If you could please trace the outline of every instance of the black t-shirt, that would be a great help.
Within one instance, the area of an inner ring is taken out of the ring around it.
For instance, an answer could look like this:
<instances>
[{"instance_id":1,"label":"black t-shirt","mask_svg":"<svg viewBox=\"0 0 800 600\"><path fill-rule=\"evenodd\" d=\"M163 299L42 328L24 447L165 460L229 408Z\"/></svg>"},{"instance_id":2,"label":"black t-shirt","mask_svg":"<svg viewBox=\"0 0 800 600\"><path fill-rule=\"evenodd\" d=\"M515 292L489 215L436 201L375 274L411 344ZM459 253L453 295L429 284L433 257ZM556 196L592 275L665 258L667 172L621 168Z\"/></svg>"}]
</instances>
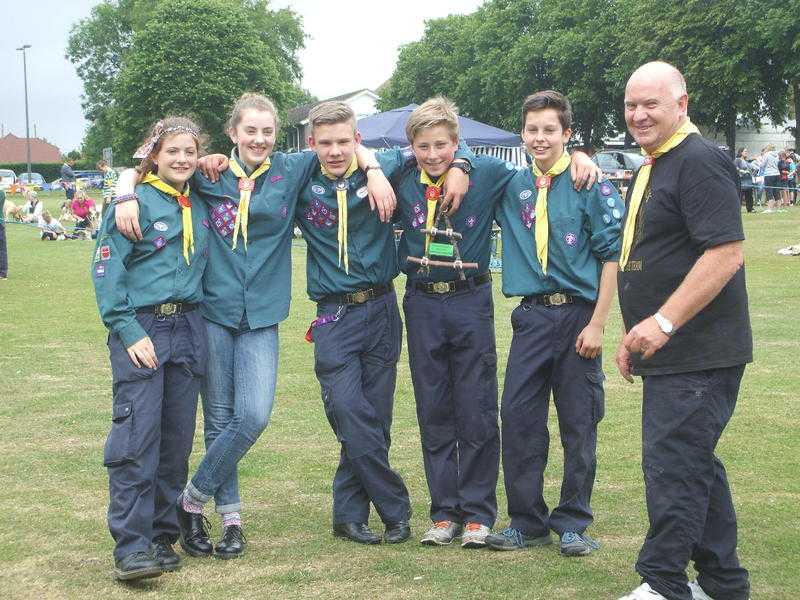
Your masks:
<instances>
[{"instance_id":1,"label":"black t-shirt","mask_svg":"<svg viewBox=\"0 0 800 600\"><path fill-rule=\"evenodd\" d=\"M697 134L691 134L679 145L657 159L652 168L648 188L645 192L636 222L634 242L626 268L618 277L619 298L624 322L627 330L655 313L677 288L705 250L725 243L744 239L740 209L738 173L731 159L715 146ZM632 355L634 374L653 375L688 372L739 365L752 361L752 339L743 266L711 302L692 319L677 330L667 343L646 362L637 354ZM634 186L632 182L628 192L628 203Z\"/></svg>"}]
</instances>

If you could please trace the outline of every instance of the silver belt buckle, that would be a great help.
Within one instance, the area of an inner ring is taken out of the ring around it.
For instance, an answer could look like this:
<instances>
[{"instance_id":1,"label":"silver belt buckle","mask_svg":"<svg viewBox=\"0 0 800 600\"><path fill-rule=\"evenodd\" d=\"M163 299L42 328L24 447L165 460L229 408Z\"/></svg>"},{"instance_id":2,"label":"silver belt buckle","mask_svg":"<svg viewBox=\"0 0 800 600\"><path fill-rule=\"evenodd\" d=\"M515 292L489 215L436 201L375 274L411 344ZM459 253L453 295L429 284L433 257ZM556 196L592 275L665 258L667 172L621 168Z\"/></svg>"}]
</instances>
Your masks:
<instances>
[{"instance_id":1,"label":"silver belt buckle","mask_svg":"<svg viewBox=\"0 0 800 600\"><path fill-rule=\"evenodd\" d=\"M354 303L359 304L366 302L369 298L368 290L360 290L353 293L352 298Z\"/></svg>"},{"instance_id":2,"label":"silver belt buckle","mask_svg":"<svg viewBox=\"0 0 800 600\"><path fill-rule=\"evenodd\" d=\"M567 299L566 294L560 293L554 293L548 297L549 302L551 306L560 306L567 303Z\"/></svg>"},{"instance_id":3,"label":"silver belt buckle","mask_svg":"<svg viewBox=\"0 0 800 600\"><path fill-rule=\"evenodd\" d=\"M159 311L160 315L165 316L169 316L173 315L177 313L177 304L171 303L165 303L159 306Z\"/></svg>"},{"instance_id":4,"label":"silver belt buckle","mask_svg":"<svg viewBox=\"0 0 800 600\"><path fill-rule=\"evenodd\" d=\"M445 294L451 292L450 286L450 282L440 281L433 282L432 288L435 293L440 294Z\"/></svg>"}]
</instances>

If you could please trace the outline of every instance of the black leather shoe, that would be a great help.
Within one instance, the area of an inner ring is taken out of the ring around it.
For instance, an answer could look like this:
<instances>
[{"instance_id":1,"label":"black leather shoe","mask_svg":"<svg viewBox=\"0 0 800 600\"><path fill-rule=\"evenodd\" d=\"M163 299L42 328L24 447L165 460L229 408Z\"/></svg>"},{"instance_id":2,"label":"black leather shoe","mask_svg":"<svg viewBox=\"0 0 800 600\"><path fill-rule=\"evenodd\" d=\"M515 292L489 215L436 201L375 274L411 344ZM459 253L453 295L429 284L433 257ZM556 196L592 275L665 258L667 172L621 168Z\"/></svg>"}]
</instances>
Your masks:
<instances>
[{"instance_id":1,"label":"black leather shoe","mask_svg":"<svg viewBox=\"0 0 800 600\"><path fill-rule=\"evenodd\" d=\"M190 513L184 510L182 506L182 495L177 498L176 506L179 529L179 542L184 551L191 556L196 557L210 556L213 552L213 546L209 538L208 531L210 525L205 517L199 513Z\"/></svg>"},{"instance_id":2,"label":"black leather shoe","mask_svg":"<svg viewBox=\"0 0 800 600\"><path fill-rule=\"evenodd\" d=\"M130 554L115 562L114 576L117 580L126 581L162 576L163 571L161 567L152 552L138 552Z\"/></svg>"},{"instance_id":3,"label":"black leather shoe","mask_svg":"<svg viewBox=\"0 0 800 600\"><path fill-rule=\"evenodd\" d=\"M181 560L177 553L174 551L172 543L168 537L163 535L156 537L153 541L153 552L156 560L164 572L172 572L180 570L181 566Z\"/></svg>"},{"instance_id":4,"label":"black leather shoe","mask_svg":"<svg viewBox=\"0 0 800 600\"><path fill-rule=\"evenodd\" d=\"M214 554L215 558L226 559L236 558L243 555L246 547L246 540L242 528L237 525L231 525L224 528L223 536L216 545Z\"/></svg>"},{"instance_id":5,"label":"black leather shoe","mask_svg":"<svg viewBox=\"0 0 800 600\"><path fill-rule=\"evenodd\" d=\"M334 525L333 530L334 536L346 538L358 543L371 545L381 543L381 538L370 529L366 523L358 523L350 522L348 523L342 523Z\"/></svg>"},{"instance_id":6,"label":"black leather shoe","mask_svg":"<svg viewBox=\"0 0 800 600\"><path fill-rule=\"evenodd\" d=\"M384 541L388 544L405 542L410 537L411 533L410 524L406 521L400 521L392 523L386 523L384 535Z\"/></svg>"}]
</instances>

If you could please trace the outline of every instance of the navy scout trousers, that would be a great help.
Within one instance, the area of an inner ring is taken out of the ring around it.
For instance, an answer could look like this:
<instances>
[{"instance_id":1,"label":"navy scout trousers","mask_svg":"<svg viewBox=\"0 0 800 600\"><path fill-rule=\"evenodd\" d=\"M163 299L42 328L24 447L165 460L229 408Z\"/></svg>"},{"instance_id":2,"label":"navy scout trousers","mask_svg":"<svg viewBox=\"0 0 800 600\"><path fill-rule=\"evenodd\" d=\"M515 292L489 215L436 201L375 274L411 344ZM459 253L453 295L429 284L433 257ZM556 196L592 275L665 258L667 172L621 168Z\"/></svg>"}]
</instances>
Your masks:
<instances>
[{"instance_id":1,"label":"navy scout trousers","mask_svg":"<svg viewBox=\"0 0 800 600\"><path fill-rule=\"evenodd\" d=\"M326 416L341 445L340 460L333 481L333 525L350 522L364 523L368 521L371 501L384 524L409 520L411 507L407 489L401 477L389 464L390 435L397 367L402 341L402 325L394 291L361 304L344 305L324 302L318 304L317 316L338 314L338 320L314 327L313 332L315 347L315 370L321 389Z\"/></svg>"},{"instance_id":2,"label":"navy scout trousers","mask_svg":"<svg viewBox=\"0 0 800 600\"><path fill-rule=\"evenodd\" d=\"M740 566L737 554L737 522L724 466L714 453L718 441L734 410L745 365L687 373L643 377L643 438L642 461L650 526L636 565L637 571L650 586L670 600L692 600L687 585L686 567L691 559L698 573L698 582L706 593L718 600L746 600L749 596L749 573Z\"/></svg>"},{"instance_id":3,"label":"navy scout trousers","mask_svg":"<svg viewBox=\"0 0 800 600\"><path fill-rule=\"evenodd\" d=\"M404 299L410 369L415 395L425 471L431 500L430 516L433 521L476 522L492 528L497 514L496 486L498 477L500 440L498 425L496 355L492 286L489 282L465 290L442 295L431 294L408 287Z\"/></svg>"},{"instance_id":4,"label":"navy scout trousers","mask_svg":"<svg viewBox=\"0 0 800 600\"><path fill-rule=\"evenodd\" d=\"M584 359L575 350L576 338L591 318L595 305L583 302L548 307L524 300L511 315L513 333L501 405L503 469L511 526L530 536L544 536L552 530L560 535L567 531L583 533L593 520L590 503L596 468L597 425L604 415L602 358ZM551 390L557 414L564 457L564 471L559 504L551 513L543 497L544 471L547 463L550 438L547 424Z\"/></svg>"},{"instance_id":5,"label":"navy scout trousers","mask_svg":"<svg viewBox=\"0 0 800 600\"><path fill-rule=\"evenodd\" d=\"M207 359L206 327L198 309L188 313L159 319L151 314L138 315L137 318L154 344L158 360L158 369L135 368L118 336L111 333L108 340L113 380L112 428L105 445L104 464L108 469L110 498L108 512L108 527L116 543L114 557L118 560L131 553L149 550L153 538L163 535L175 543L179 533L175 504L188 478L188 462L194 435L198 394Z\"/></svg>"}]
</instances>

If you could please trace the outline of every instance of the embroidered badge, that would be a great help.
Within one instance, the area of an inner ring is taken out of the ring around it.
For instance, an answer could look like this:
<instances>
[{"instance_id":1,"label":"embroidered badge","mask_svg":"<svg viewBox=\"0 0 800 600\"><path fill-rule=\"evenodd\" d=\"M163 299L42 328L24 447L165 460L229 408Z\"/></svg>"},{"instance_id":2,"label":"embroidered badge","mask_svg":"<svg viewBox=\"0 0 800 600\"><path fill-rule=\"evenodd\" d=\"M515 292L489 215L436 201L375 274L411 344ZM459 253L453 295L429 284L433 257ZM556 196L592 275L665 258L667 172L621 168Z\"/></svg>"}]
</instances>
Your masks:
<instances>
[{"instance_id":1,"label":"embroidered badge","mask_svg":"<svg viewBox=\"0 0 800 600\"><path fill-rule=\"evenodd\" d=\"M535 209L533 203L529 202L525 202L522 206L520 215L522 223L527 229L531 229L531 228L535 221Z\"/></svg>"},{"instance_id":2,"label":"embroidered badge","mask_svg":"<svg viewBox=\"0 0 800 600\"><path fill-rule=\"evenodd\" d=\"M620 220L621 218L621 213L618 209L614 208L616 209L612 210L612 214L615 219Z\"/></svg>"},{"instance_id":3,"label":"embroidered badge","mask_svg":"<svg viewBox=\"0 0 800 600\"><path fill-rule=\"evenodd\" d=\"M337 223L337 211L328 207L317 198L314 198L308 207L304 210L304 219L312 225L318 228L331 227Z\"/></svg>"},{"instance_id":4,"label":"embroidered badge","mask_svg":"<svg viewBox=\"0 0 800 600\"><path fill-rule=\"evenodd\" d=\"M603 196L610 196L612 193L612 188L610 184L604 182L600 186L600 191Z\"/></svg>"},{"instance_id":5,"label":"embroidered badge","mask_svg":"<svg viewBox=\"0 0 800 600\"><path fill-rule=\"evenodd\" d=\"M470 215L465 219L465 223L468 228L472 228L476 225L477 221L476 216L472 215Z\"/></svg>"},{"instance_id":6,"label":"embroidered badge","mask_svg":"<svg viewBox=\"0 0 800 600\"><path fill-rule=\"evenodd\" d=\"M613 198L608 198L606 202L609 207L612 208L615 206L615 202Z\"/></svg>"},{"instance_id":7,"label":"embroidered badge","mask_svg":"<svg viewBox=\"0 0 800 600\"><path fill-rule=\"evenodd\" d=\"M365 198L368 194L368 190L366 186L363 186L356 191L356 196L361 199Z\"/></svg>"},{"instance_id":8,"label":"embroidered badge","mask_svg":"<svg viewBox=\"0 0 800 600\"><path fill-rule=\"evenodd\" d=\"M611 217L607 214L603 214L602 220L603 218L604 223L609 224L610 224L611 220Z\"/></svg>"},{"instance_id":9,"label":"embroidered badge","mask_svg":"<svg viewBox=\"0 0 800 600\"><path fill-rule=\"evenodd\" d=\"M288 206L285 204L283 204L280 209L280 214L281 218L286 218L288 214Z\"/></svg>"},{"instance_id":10,"label":"embroidered badge","mask_svg":"<svg viewBox=\"0 0 800 600\"><path fill-rule=\"evenodd\" d=\"M166 246L166 241L164 237L162 236L158 236L153 242L153 244L157 250L159 250Z\"/></svg>"},{"instance_id":11,"label":"embroidered badge","mask_svg":"<svg viewBox=\"0 0 800 600\"><path fill-rule=\"evenodd\" d=\"M324 187L318 184L314 184L313 186L312 184L311 190L314 194L323 195L324 195L326 191Z\"/></svg>"},{"instance_id":12,"label":"embroidered badge","mask_svg":"<svg viewBox=\"0 0 800 600\"><path fill-rule=\"evenodd\" d=\"M574 247L577 243L577 237L574 233L570 232L569 232L565 234L564 239L565 243L569 246Z\"/></svg>"},{"instance_id":13,"label":"embroidered badge","mask_svg":"<svg viewBox=\"0 0 800 600\"><path fill-rule=\"evenodd\" d=\"M162 232L167 231L168 227L165 222L160 221L156 221L153 225L153 228L158 231Z\"/></svg>"},{"instance_id":14,"label":"embroidered badge","mask_svg":"<svg viewBox=\"0 0 800 600\"><path fill-rule=\"evenodd\" d=\"M423 205L421 201L416 201L412 206L412 211L413 215L411 221L411 225L416 228L422 226L425 222L425 218L424 209Z\"/></svg>"},{"instance_id":15,"label":"embroidered badge","mask_svg":"<svg viewBox=\"0 0 800 600\"><path fill-rule=\"evenodd\" d=\"M218 234L224 237L231 237L233 230L237 212L237 208L230 200L226 200L213 208L211 212L211 222Z\"/></svg>"},{"instance_id":16,"label":"embroidered badge","mask_svg":"<svg viewBox=\"0 0 800 600\"><path fill-rule=\"evenodd\" d=\"M210 226L208 219L204 218L202 221L202 225L206 228L208 229Z\"/></svg>"},{"instance_id":17,"label":"embroidered badge","mask_svg":"<svg viewBox=\"0 0 800 600\"><path fill-rule=\"evenodd\" d=\"M271 183L275 183L283 179L283 176L279 175L275 175L269 178Z\"/></svg>"},{"instance_id":18,"label":"embroidered badge","mask_svg":"<svg viewBox=\"0 0 800 600\"><path fill-rule=\"evenodd\" d=\"M100 252L100 260L104 261L109 260L111 256L111 252L110 247L106 245L107 246L102 246L99 248Z\"/></svg>"},{"instance_id":19,"label":"embroidered badge","mask_svg":"<svg viewBox=\"0 0 800 600\"><path fill-rule=\"evenodd\" d=\"M95 270L95 276L98 277L104 277L106 269L105 270L105 265L101 263L100 263L96 265Z\"/></svg>"},{"instance_id":20,"label":"embroidered badge","mask_svg":"<svg viewBox=\"0 0 800 600\"><path fill-rule=\"evenodd\" d=\"M532 190L527 189L520 192L519 197L520 200L528 200L532 195Z\"/></svg>"},{"instance_id":21,"label":"embroidered badge","mask_svg":"<svg viewBox=\"0 0 800 600\"><path fill-rule=\"evenodd\" d=\"M241 191L253 191L255 187L255 180L247 178L239 178L238 185L238 189Z\"/></svg>"}]
</instances>

